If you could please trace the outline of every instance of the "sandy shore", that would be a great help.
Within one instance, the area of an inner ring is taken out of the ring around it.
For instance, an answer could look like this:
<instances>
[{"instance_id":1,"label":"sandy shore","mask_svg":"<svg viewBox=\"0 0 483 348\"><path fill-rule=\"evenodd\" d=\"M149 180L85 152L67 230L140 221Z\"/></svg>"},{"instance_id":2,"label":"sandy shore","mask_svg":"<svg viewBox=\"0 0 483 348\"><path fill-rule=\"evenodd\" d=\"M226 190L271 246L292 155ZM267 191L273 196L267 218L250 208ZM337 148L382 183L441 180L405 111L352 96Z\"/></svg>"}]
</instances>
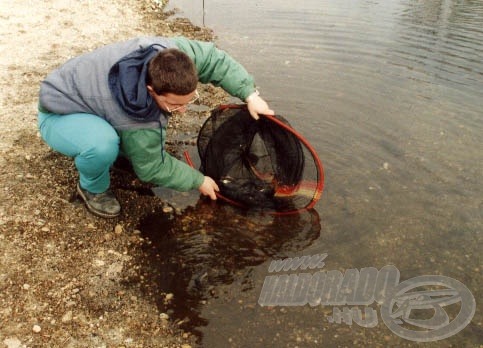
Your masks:
<instances>
[{"instance_id":1,"label":"sandy shore","mask_svg":"<svg viewBox=\"0 0 483 348\"><path fill-rule=\"evenodd\" d=\"M0 103L0 163L2 167L0 186L0 346L9 348L22 347L187 347L195 345L193 335L180 331L166 313L162 313L153 303L161 296L166 296L167 303L172 295L148 292L149 284L144 284L143 270L137 264L144 240L136 229L138 221L147 208L151 211L166 210L166 203L159 198L141 195L143 185L134 178L113 174L113 188L124 207L122 217L110 221L93 217L79 202L72 202L71 197L77 178L71 160L51 151L39 138L36 126L37 97L39 84L48 72L73 56L105 44L138 36L155 34L169 36L181 34L201 39L209 39L211 33L192 26L187 21L169 21L158 6L159 1L145 0L122 0L113 2L60 0L38 1L18 0L0 4L0 82L1 86ZM206 104L223 97L217 90L204 87L202 98ZM196 128L203 115L193 115L190 125ZM174 127L182 123L174 119Z\"/></svg>"}]
</instances>

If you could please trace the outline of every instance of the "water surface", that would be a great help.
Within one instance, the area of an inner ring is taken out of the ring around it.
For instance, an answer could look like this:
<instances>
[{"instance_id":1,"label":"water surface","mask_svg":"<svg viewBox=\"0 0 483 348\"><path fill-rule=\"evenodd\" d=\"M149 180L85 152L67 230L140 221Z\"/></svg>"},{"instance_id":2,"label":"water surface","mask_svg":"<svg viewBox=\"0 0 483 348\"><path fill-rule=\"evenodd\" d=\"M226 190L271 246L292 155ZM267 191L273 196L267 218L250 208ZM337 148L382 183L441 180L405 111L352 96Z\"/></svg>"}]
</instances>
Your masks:
<instances>
[{"instance_id":1,"label":"water surface","mask_svg":"<svg viewBox=\"0 0 483 348\"><path fill-rule=\"evenodd\" d=\"M439 274L454 278L465 284L475 296L477 303L481 302L481 269L483 193L483 62L483 1L433 0L420 1L400 0L307 0L299 2L274 0L258 1L204 0L204 16L201 1L171 1L171 6L178 6L195 23L213 28L217 37L217 44L239 60L254 75L263 95L274 109L290 121L315 147L324 165L326 177L324 194L310 217L277 218L243 213L226 207L219 211L211 206L207 242L194 225L178 235L178 257L182 258L189 275L172 288L187 287L199 267L208 266L215 272L204 277L201 293L189 297L196 316L192 323L205 347L248 346L259 347L364 346L417 346L414 342L397 337L380 321L375 328L329 323L326 317L333 307L259 307L257 301L271 260L276 257L309 255L327 252L326 269L333 270L394 265L401 271L401 281L420 275ZM455 336L427 346L475 346L483 342L481 306L478 306L474 319L464 330ZM181 218L206 221L195 208L189 208ZM277 230L284 242L271 249ZM187 315L191 312L185 308L178 312Z\"/></svg>"}]
</instances>

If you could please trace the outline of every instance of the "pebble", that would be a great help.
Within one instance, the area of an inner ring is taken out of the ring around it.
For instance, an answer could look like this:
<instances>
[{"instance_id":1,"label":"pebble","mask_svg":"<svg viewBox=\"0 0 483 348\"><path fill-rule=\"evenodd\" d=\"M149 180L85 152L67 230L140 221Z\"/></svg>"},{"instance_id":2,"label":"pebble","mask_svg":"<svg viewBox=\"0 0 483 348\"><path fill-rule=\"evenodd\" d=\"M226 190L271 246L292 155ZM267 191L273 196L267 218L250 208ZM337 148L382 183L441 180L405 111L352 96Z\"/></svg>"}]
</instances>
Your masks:
<instances>
[{"instance_id":1,"label":"pebble","mask_svg":"<svg viewBox=\"0 0 483 348\"><path fill-rule=\"evenodd\" d=\"M114 232L117 234L121 234L123 231L123 227L119 224L118 223L115 227Z\"/></svg>"},{"instance_id":2,"label":"pebble","mask_svg":"<svg viewBox=\"0 0 483 348\"><path fill-rule=\"evenodd\" d=\"M63 316L61 319L62 323L68 323L72 321L73 316L72 311L67 311Z\"/></svg>"},{"instance_id":3,"label":"pebble","mask_svg":"<svg viewBox=\"0 0 483 348\"><path fill-rule=\"evenodd\" d=\"M383 167L386 171L387 170L389 169L389 163L388 162L384 162Z\"/></svg>"},{"instance_id":4,"label":"pebble","mask_svg":"<svg viewBox=\"0 0 483 348\"><path fill-rule=\"evenodd\" d=\"M165 206L167 207L163 207L162 211L165 213L171 213L173 212L173 208L169 206Z\"/></svg>"},{"instance_id":5,"label":"pebble","mask_svg":"<svg viewBox=\"0 0 483 348\"><path fill-rule=\"evenodd\" d=\"M29 290L30 289L30 285L28 284L23 284L23 289L25 290Z\"/></svg>"},{"instance_id":6,"label":"pebble","mask_svg":"<svg viewBox=\"0 0 483 348\"><path fill-rule=\"evenodd\" d=\"M7 347L8 348L21 348L22 346L22 344L20 340L15 337L13 338L6 338L3 342Z\"/></svg>"},{"instance_id":7,"label":"pebble","mask_svg":"<svg viewBox=\"0 0 483 348\"><path fill-rule=\"evenodd\" d=\"M180 347L185 348L191 348L191 345L187 344L184 344Z\"/></svg>"},{"instance_id":8,"label":"pebble","mask_svg":"<svg viewBox=\"0 0 483 348\"><path fill-rule=\"evenodd\" d=\"M41 327L38 325L34 325L32 329L34 333L40 333L41 331Z\"/></svg>"},{"instance_id":9,"label":"pebble","mask_svg":"<svg viewBox=\"0 0 483 348\"><path fill-rule=\"evenodd\" d=\"M169 315L165 313L162 313L159 315L161 319L166 320L170 319L169 318Z\"/></svg>"},{"instance_id":10,"label":"pebble","mask_svg":"<svg viewBox=\"0 0 483 348\"><path fill-rule=\"evenodd\" d=\"M174 297L175 296L171 293L167 293L169 294L166 294L165 299L169 301L173 299Z\"/></svg>"}]
</instances>

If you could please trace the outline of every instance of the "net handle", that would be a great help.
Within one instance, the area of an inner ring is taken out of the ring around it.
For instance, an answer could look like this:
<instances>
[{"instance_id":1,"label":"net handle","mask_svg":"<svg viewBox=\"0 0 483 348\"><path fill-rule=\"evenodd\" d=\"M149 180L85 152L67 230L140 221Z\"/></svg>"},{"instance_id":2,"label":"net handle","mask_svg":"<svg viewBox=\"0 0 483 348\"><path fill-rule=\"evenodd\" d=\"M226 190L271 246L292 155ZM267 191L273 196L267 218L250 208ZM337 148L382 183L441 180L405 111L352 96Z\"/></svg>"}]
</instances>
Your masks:
<instances>
[{"instance_id":1,"label":"net handle","mask_svg":"<svg viewBox=\"0 0 483 348\"><path fill-rule=\"evenodd\" d=\"M224 196L220 193L216 191L215 192L216 197L228 203L236 206L240 208L245 208L247 207L238 202L232 200ZM188 165L192 167L193 168L195 168L194 163L193 163L189 154L187 150L183 152L183 154Z\"/></svg>"}]
</instances>

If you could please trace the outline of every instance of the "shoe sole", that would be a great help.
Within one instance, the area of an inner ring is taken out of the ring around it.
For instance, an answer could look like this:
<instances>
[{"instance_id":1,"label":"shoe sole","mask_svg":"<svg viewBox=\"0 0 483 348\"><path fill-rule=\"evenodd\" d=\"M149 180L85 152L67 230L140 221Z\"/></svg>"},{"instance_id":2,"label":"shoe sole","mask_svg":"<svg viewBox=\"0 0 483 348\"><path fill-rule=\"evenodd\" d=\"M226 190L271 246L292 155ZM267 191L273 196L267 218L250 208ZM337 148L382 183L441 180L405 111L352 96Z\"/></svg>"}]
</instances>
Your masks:
<instances>
[{"instance_id":1,"label":"shoe sole","mask_svg":"<svg viewBox=\"0 0 483 348\"><path fill-rule=\"evenodd\" d=\"M99 211L88 204L87 198L84 194L80 188L79 184L78 183L76 188L78 196L84 201L85 205L90 212L97 216L105 218L112 218L116 217L120 215L120 212L116 214L111 214Z\"/></svg>"}]
</instances>

